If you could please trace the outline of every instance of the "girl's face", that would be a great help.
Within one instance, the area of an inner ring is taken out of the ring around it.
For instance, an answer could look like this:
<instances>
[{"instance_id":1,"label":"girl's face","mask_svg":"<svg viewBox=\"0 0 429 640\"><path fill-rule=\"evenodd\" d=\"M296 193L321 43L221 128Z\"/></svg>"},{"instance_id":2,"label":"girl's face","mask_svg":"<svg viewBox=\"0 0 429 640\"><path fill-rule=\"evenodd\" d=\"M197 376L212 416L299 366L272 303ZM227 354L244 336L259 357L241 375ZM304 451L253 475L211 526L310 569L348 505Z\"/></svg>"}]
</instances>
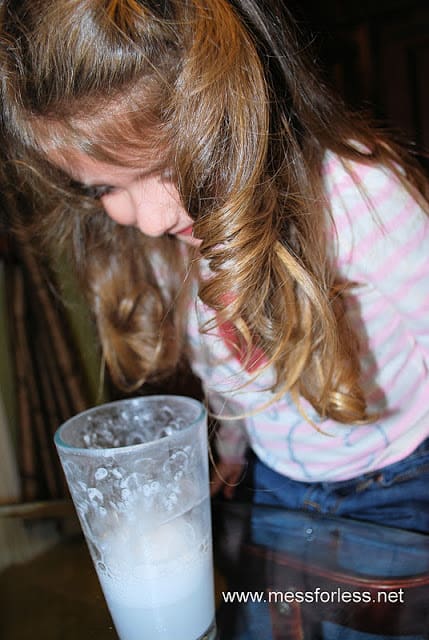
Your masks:
<instances>
[{"instance_id":1,"label":"girl's face","mask_svg":"<svg viewBox=\"0 0 429 640\"><path fill-rule=\"evenodd\" d=\"M86 188L90 188L102 203L107 215L119 224L136 226L144 235L156 237L166 234L172 235L193 246L199 246L202 241L191 236L193 221L183 207L175 185L168 178L151 171L144 171L118 165L109 164L94 160L83 154L75 154L65 169L72 177Z\"/></svg>"}]
</instances>

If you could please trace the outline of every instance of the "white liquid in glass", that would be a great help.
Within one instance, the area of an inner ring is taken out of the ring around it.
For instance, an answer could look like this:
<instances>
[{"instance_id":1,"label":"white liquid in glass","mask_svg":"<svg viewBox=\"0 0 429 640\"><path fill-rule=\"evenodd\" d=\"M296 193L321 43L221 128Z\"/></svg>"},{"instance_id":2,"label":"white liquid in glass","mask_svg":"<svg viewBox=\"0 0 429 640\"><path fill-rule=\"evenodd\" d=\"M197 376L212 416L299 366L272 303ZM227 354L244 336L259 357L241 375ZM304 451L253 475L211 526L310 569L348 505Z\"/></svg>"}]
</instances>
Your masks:
<instances>
[{"instance_id":1,"label":"white liquid in glass","mask_svg":"<svg viewBox=\"0 0 429 640\"><path fill-rule=\"evenodd\" d=\"M134 537L127 532L128 544L124 546L122 536L107 537L104 549L106 564L120 569L113 577L99 570L99 578L116 628L121 640L196 640L208 629L214 618L213 578L210 522L208 518L205 532L201 523L201 510L209 509L208 499L188 512L151 531L147 531Z\"/></svg>"}]
</instances>

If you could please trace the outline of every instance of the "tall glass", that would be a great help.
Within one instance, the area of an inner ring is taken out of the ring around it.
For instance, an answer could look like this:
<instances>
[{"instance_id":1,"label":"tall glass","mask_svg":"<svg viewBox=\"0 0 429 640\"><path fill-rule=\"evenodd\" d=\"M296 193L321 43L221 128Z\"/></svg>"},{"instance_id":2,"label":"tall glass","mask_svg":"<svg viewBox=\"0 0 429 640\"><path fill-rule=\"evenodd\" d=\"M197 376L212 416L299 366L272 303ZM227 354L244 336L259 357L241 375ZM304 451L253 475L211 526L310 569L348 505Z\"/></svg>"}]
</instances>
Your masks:
<instances>
[{"instance_id":1,"label":"tall glass","mask_svg":"<svg viewBox=\"0 0 429 640\"><path fill-rule=\"evenodd\" d=\"M102 405L81 413L64 423L55 434L55 442L86 540L112 617L121 640L210 640L215 637L213 575L207 444L207 413L202 404L190 398L164 395L140 397Z\"/></svg>"}]
</instances>

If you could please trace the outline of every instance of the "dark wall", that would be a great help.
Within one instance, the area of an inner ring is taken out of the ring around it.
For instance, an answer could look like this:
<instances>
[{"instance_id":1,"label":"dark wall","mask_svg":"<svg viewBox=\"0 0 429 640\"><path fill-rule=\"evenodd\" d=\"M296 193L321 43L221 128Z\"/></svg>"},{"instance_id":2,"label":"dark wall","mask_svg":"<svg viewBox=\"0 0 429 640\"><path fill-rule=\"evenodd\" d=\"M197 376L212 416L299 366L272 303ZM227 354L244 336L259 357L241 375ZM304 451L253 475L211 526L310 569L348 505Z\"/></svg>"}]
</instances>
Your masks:
<instances>
[{"instance_id":1,"label":"dark wall","mask_svg":"<svg viewBox=\"0 0 429 640\"><path fill-rule=\"evenodd\" d=\"M358 1L332 0L317 1L311 0L287 0L290 7L304 29L313 34L314 38L313 44L318 58L332 82L351 105L367 108L375 116L404 134L405 138L415 143L420 153L429 152L429 0L362 0Z\"/></svg>"}]
</instances>

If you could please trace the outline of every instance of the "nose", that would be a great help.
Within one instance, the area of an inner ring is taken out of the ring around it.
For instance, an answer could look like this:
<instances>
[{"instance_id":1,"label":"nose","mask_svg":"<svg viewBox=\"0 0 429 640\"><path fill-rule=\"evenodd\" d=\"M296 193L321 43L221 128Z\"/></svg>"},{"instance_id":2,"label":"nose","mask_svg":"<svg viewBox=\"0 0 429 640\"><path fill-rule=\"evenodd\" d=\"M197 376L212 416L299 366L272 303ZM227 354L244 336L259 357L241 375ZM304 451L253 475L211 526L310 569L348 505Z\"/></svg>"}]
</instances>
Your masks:
<instances>
[{"instance_id":1,"label":"nose","mask_svg":"<svg viewBox=\"0 0 429 640\"><path fill-rule=\"evenodd\" d=\"M135 219L135 226L144 234L151 237L158 237L164 235L175 225L176 217L170 203L165 201L150 199L137 198L133 203Z\"/></svg>"},{"instance_id":2,"label":"nose","mask_svg":"<svg viewBox=\"0 0 429 640\"><path fill-rule=\"evenodd\" d=\"M103 205L107 214L119 224L136 226L143 234L153 237L158 237L168 232L177 223L178 209L176 201L163 185L136 182L124 189L110 194L103 198Z\"/></svg>"}]
</instances>

